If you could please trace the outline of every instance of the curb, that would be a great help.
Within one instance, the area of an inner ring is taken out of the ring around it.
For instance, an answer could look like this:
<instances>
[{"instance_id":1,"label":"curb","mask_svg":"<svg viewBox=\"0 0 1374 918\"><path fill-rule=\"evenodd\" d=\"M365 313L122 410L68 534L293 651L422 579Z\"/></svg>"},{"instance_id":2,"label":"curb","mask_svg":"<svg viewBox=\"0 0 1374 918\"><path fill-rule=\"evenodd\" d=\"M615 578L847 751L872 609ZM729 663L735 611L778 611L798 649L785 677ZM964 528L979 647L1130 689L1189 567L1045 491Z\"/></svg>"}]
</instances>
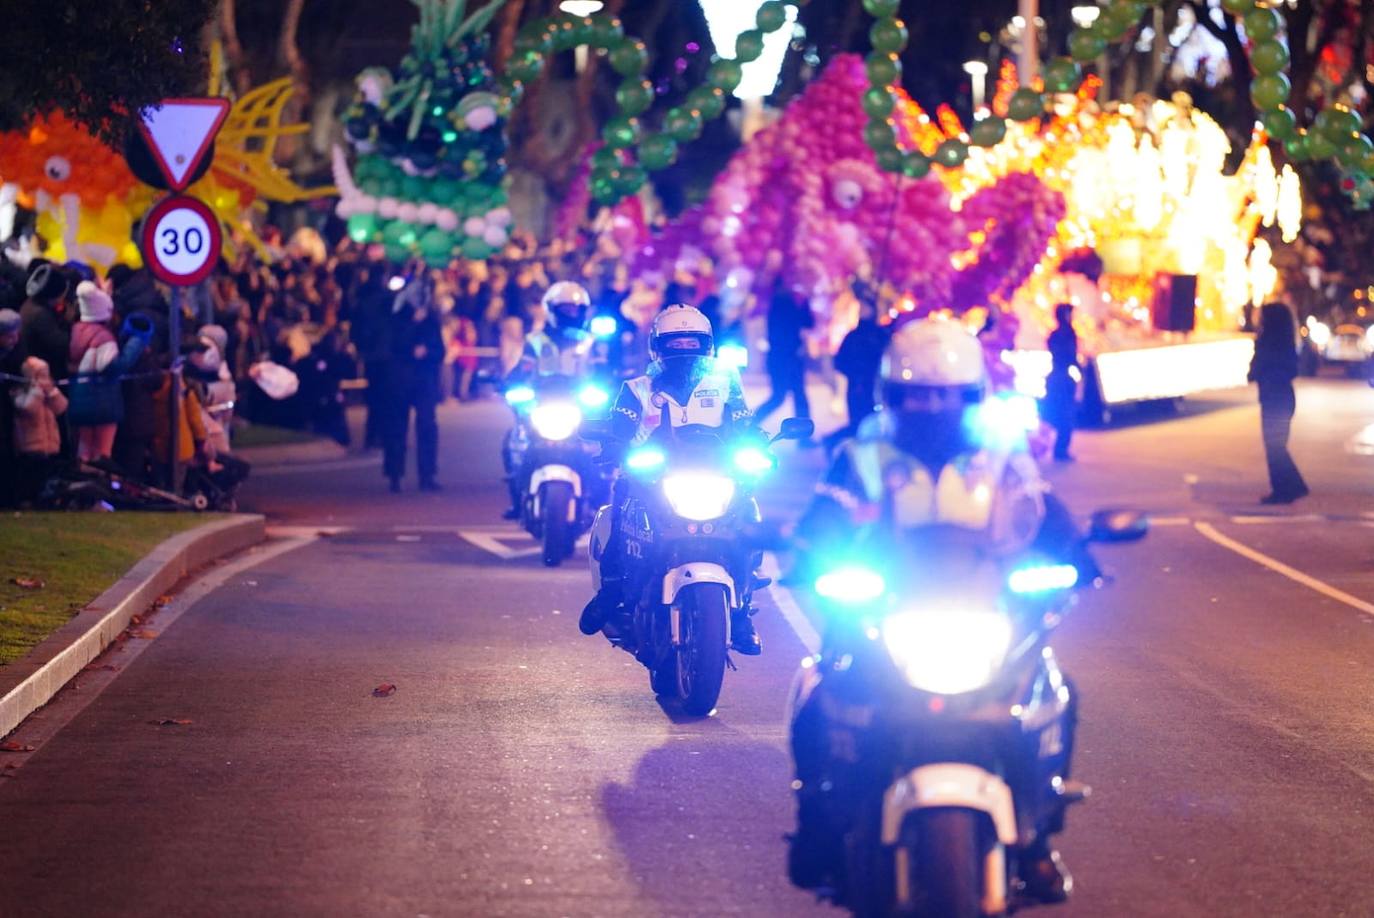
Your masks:
<instances>
[{"instance_id":1,"label":"curb","mask_svg":"<svg viewBox=\"0 0 1374 918\"><path fill-rule=\"evenodd\" d=\"M130 623L133 616L144 611L186 575L213 561L265 540L265 517L245 514L227 520L212 522L164 540L119 580L62 627L30 651L23 659L0 670L0 739L9 733L40 707L47 703L62 687L107 648Z\"/></svg>"},{"instance_id":2,"label":"curb","mask_svg":"<svg viewBox=\"0 0 1374 918\"><path fill-rule=\"evenodd\" d=\"M244 448L232 450L234 455L250 463L255 468L272 468L301 463L312 463L342 459L352 455L348 449L331 440Z\"/></svg>"}]
</instances>

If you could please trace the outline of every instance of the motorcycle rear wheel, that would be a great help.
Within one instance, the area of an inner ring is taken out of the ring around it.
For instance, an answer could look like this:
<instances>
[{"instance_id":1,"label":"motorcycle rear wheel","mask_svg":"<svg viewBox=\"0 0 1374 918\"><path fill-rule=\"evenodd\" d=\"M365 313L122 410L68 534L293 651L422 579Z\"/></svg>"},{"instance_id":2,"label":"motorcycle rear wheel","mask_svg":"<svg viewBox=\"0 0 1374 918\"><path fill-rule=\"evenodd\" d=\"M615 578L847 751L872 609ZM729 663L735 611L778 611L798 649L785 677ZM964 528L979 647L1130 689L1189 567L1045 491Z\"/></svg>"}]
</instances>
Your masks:
<instances>
[{"instance_id":1,"label":"motorcycle rear wheel","mask_svg":"<svg viewBox=\"0 0 1374 918\"><path fill-rule=\"evenodd\" d=\"M699 583L684 588L679 594L677 601L680 613L681 646L677 648L677 690L685 712L692 716L706 716L714 709L722 688L726 663L727 623L730 611L729 595L723 584Z\"/></svg>"},{"instance_id":2,"label":"motorcycle rear wheel","mask_svg":"<svg viewBox=\"0 0 1374 918\"><path fill-rule=\"evenodd\" d=\"M574 498L572 486L566 482L555 481L544 485L542 504L542 534L543 538L542 557L545 566L556 567L571 554L574 540L572 524L569 520L569 514Z\"/></svg>"}]
</instances>

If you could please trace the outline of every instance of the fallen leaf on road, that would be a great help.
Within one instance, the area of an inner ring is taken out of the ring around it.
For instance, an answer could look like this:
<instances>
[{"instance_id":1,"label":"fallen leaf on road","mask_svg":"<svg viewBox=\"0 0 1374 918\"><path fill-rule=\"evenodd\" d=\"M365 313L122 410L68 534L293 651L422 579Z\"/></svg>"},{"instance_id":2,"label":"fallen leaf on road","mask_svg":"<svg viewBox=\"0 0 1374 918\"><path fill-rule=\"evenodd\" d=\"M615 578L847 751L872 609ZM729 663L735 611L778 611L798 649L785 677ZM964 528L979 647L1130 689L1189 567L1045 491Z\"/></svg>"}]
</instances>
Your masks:
<instances>
[{"instance_id":1,"label":"fallen leaf on road","mask_svg":"<svg viewBox=\"0 0 1374 918\"><path fill-rule=\"evenodd\" d=\"M0 744L0 752L30 752L34 751L35 747L27 744L21 744L15 741L7 741Z\"/></svg>"},{"instance_id":2,"label":"fallen leaf on road","mask_svg":"<svg viewBox=\"0 0 1374 918\"><path fill-rule=\"evenodd\" d=\"M152 639L157 637L159 632L153 629L145 629L141 628L130 632L131 637L142 639Z\"/></svg>"},{"instance_id":3,"label":"fallen leaf on road","mask_svg":"<svg viewBox=\"0 0 1374 918\"><path fill-rule=\"evenodd\" d=\"M165 718L158 720L152 720L148 722L153 725L164 726L176 725L179 726L190 725L194 722L189 719L181 719Z\"/></svg>"},{"instance_id":4,"label":"fallen leaf on road","mask_svg":"<svg viewBox=\"0 0 1374 918\"><path fill-rule=\"evenodd\" d=\"M160 595L153 603L154 608L160 608L167 605L171 601L171 597L168 595Z\"/></svg>"},{"instance_id":5,"label":"fallen leaf on road","mask_svg":"<svg viewBox=\"0 0 1374 918\"><path fill-rule=\"evenodd\" d=\"M374 689L372 693L374 697L388 697L397 691L397 685L388 682L380 684Z\"/></svg>"},{"instance_id":6,"label":"fallen leaf on road","mask_svg":"<svg viewBox=\"0 0 1374 918\"><path fill-rule=\"evenodd\" d=\"M45 583L42 579L30 577L14 577L9 581L23 589L36 590L41 589L45 587Z\"/></svg>"},{"instance_id":7,"label":"fallen leaf on road","mask_svg":"<svg viewBox=\"0 0 1374 918\"><path fill-rule=\"evenodd\" d=\"M135 614L131 616L131 624L136 625L142 625L144 622L144 617L139 614Z\"/></svg>"}]
</instances>

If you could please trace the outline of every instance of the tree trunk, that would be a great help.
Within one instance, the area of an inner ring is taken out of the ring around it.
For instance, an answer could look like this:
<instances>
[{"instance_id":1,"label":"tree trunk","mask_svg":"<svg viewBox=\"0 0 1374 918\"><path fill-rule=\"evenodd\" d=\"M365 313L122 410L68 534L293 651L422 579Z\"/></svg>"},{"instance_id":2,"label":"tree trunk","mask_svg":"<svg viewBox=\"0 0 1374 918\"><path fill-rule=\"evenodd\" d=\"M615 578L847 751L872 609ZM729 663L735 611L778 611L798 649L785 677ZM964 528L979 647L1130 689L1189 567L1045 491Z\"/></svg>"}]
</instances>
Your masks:
<instances>
[{"instance_id":1,"label":"tree trunk","mask_svg":"<svg viewBox=\"0 0 1374 918\"><path fill-rule=\"evenodd\" d=\"M238 33L236 0L221 0L219 23L220 36L223 44L227 68L234 91L239 95L246 93L252 86L252 77Z\"/></svg>"},{"instance_id":2,"label":"tree trunk","mask_svg":"<svg viewBox=\"0 0 1374 918\"><path fill-rule=\"evenodd\" d=\"M288 0L283 12L277 54L278 62L285 67L293 82L294 92L283 109L283 121L288 123L300 120L303 114L309 110L311 98L308 69L300 52L297 40L300 20L306 0ZM277 160L286 163L308 154L309 145L298 136L280 138L278 145Z\"/></svg>"}]
</instances>

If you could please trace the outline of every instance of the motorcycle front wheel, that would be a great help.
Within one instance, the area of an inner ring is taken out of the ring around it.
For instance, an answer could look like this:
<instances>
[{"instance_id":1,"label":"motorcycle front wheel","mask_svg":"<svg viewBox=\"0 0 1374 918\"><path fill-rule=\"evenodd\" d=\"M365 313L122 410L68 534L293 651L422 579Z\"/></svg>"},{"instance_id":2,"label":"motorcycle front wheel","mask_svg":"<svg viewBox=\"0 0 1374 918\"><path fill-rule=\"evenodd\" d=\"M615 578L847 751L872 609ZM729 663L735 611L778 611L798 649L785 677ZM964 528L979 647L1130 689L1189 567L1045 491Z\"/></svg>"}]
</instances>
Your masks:
<instances>
[{"instance_id":1,"label":"motorcycle front wheel","mask_svg":"<svg viewBox=\"0 0 1374 918\"><path fill-rule=\"evenodd\" d=\"M982 838L980 815L971 810L955 808L938 808L920 811L915 817L916 842L914 852L909 849L908 874L919 905L915 913L920 916L940 916L944 918L977 918L982 915L982 879L985 853Z\"/></svg>"},{"instance_id":2,"label":"motorcycle front wheel","mask_svg":"<svg viewBox=\"0 0 1374 918\"><path fill-rule=\"evenodd\" d=\"M730 611L729 595L724 585L711 583L698 583L685 588L679 593L677 602L680 614L681 644L677 649L677 689L686 713L693 716L705 716L714 709L722 687L726 663L727 622Z\"/></svg>"},{"instance_id":3,"label":"motorcycle front wheel","mask_svg":"<svg viewBox=\"0 0 1374 918\"><path fill-rule=\"evenodd\" d=\"M556 567L571 554L574 540L573 525L569 519L574 497L572 486L568 482L554 481L544 486L542 504L542 529L543 541L542 558L545 566Z\"/></svg>"}]
</instances>

